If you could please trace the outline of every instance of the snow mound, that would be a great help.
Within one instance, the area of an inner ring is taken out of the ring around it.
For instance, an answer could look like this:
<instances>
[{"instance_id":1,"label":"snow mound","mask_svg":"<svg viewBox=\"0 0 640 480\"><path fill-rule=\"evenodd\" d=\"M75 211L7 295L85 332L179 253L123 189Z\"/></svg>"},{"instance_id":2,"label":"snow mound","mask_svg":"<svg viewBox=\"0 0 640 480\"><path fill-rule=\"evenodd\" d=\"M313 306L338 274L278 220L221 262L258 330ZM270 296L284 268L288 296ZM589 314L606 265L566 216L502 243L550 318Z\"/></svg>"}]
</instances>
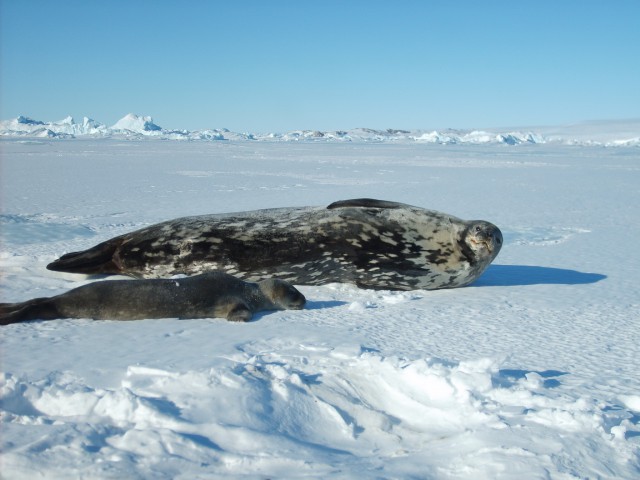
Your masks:
<instances>
[{"instance_id":1,"label":"snow mound","mask_svg":"<svg viewBox=\"0 0 640 480\"><path fill-rule=\"evenodd\" d=\"M423 143L452 144L499 144L516 145L524 143L536 144L537 143L545 143L545 139L542 135L531 132L520 132L498 133L474 130L469 132L455 131L437 132L439 131L426 132L414 137L415 141Z\"/></svg>"},{"instance_id":2,"label":"snow mound","mask_svg":"<svg viewBox=\"0 0 640 480\"><path fill-rule=\"evenodd\" d=\"M33 450L4 445L3 473L15 477L36 471L51 476L100 476L115 470L126 477L147 477L154 472L177 472L198 477L214 469L218 475L243 476L257 472L281 478L294 469L301 475L333 475L347 468L361 472L360 478L415 476L458 478L473 471L476 478L497 478L508 463L511 476L544 476L549 473L585 475L588 471L608 471L609 466L585 454L595 444L607 451L612 463L632 453L623 436L633 412L618 409L614 414L594 400L550 393L565 373L500 370L499 362L489 359L461 362L432 359L409 360L385 356L366 348L303 344L265 353L259 342L238 346L238 354L215 360L209 369L180 372L134 365L128 367L117 388L99 388L70 373L55 371L40 379L18 378L9 373L3 375L0 396L5 413L4 424L9 432L13 425L37 425L38 464L29 461ZM536 456L546 459L534 473L530 464L518 460ZM56 460L44 453L56 451Z\"/></svg>"},{"instance_id":3,"label":"snow mound","mask_svg":"<svg viewBox=\"0 0 640 480\"><path fill-rule=\"evenodd\" d=\"M140 116L130 113L121 119L112 126L110 130L119 131L127 131L136 133L147 134L153 132L162 132L162 128L155 124L150 116Z\"/></svg>"}]
</instances>

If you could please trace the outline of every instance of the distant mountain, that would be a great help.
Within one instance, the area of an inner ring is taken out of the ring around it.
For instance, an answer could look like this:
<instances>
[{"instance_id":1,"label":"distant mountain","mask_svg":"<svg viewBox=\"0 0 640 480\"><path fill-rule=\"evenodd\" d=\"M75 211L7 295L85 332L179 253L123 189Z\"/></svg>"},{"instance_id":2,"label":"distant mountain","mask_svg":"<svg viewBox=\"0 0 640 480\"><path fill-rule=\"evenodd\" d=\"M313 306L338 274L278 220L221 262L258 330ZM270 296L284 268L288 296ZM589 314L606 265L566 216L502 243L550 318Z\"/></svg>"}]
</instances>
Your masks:
<instances>
[{"instance_id":1,"label":"distant mountain","mask_svg":"<svg viewBox=\"0 0 640 480\"><path fill-rule=\"evenodd\" d=\"M0 136L21 137L74 138L80 136L108 137L119 136L138 138L153 137L164 139L212 141L260 141L283 142L368 142L450 144L502 144L509 145L551 143L575 145L614 146L640 146L640 120L597 122L592 122L556 127L545 127L518 129L457 130L451 129L440 131L415 130L411 131L394 129L380 130L364 128L330 131L299 130L283 133L256 134L232 132L226 129L211 129L191 131L183 130L167 130L156 124L150 116L140 116L129 113L110 127L87 117L77 124L71 116L57 122L45 122L22 116L10 120L0 121Z\"/></svg>"}]
</instances>

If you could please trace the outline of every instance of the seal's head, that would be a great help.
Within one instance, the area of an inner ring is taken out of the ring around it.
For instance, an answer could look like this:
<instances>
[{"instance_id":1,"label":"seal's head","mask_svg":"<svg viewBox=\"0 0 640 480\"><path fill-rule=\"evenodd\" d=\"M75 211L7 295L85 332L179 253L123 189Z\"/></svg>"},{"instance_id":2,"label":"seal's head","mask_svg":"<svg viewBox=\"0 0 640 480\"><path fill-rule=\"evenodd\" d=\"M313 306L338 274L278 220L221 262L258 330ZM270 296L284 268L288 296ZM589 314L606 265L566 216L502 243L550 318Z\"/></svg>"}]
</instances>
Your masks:
<instances>
[{"instance_id":1,"label":"seal's head","mask_svg":"<svg viewBox=\"0 0 640 480\"><path fill-rule=\"evenodd\" d=\"M472 255L473 261L483 263L490 263L498 255L503 243L503 237L499 228L491 223L484 221L470 221L462 237L462 240Z\"/></svg>"},{"instance_id":2,"label":"seal's head","mask_svg":"<svg viewBox=\"0 0 640 480\"><path fill-rule=\"evenodd\" d=\"M276 308L290 310L298 310L303 308L306 302L305 296L289 283L282 280L272 278L258 282L259 287L264 296L272 302Z\"/></svg>"}]
</instances>

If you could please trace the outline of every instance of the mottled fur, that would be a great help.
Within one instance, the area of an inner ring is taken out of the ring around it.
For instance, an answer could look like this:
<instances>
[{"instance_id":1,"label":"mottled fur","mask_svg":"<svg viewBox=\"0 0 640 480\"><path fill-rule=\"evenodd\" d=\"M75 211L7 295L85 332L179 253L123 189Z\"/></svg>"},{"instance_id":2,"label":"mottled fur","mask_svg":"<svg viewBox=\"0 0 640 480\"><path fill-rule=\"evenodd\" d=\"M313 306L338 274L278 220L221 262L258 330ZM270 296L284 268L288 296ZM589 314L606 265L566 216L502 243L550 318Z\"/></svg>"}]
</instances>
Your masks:
<instances>
[{"instance_id":1,"label":"mottled fur","mask_svg":"<svg viewBox=\"0 0 640 480\"><path fill-rule=\"evenodd\" d=\"M81 273L122 274L145 277L161 277L181 273L191 274L216 269L253 281L273 276L298 284L317 285L335 282L350 282L366 288L397 289L437 289L465 286L478 278L500 251L503 236L496 226L484 221L465 221L447 214L399 203L372 199L353 199L334 203L326 207L282 208L230 214L217 214L182 218L157 224L114 238L85 251L67 254L47 267L52 270Z\"/></svg>"}]
</instances>

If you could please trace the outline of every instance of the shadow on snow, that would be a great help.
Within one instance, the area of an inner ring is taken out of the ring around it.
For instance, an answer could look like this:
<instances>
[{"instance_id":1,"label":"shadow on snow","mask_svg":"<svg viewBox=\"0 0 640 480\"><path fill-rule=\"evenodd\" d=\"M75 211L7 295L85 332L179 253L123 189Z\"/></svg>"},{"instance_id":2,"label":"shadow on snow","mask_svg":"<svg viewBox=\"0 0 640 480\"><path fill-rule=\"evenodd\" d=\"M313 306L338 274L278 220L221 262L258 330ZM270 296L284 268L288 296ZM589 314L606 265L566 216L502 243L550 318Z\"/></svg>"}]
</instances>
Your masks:
<instances>
[{"instance_id":1,"label":"shadow on snow","mask_svg":"<svg viewBox=\"0 0 640 480\"><path fill-rule=\"evenodd\" d=\"M573 270L547 267L520 265L490 265L485 272L472 286L486 287L489 286L521 286L545 284L552 285L578 285L596 283L608 277L601 274L580 272Z\"/></svg>"}]
</instances>

